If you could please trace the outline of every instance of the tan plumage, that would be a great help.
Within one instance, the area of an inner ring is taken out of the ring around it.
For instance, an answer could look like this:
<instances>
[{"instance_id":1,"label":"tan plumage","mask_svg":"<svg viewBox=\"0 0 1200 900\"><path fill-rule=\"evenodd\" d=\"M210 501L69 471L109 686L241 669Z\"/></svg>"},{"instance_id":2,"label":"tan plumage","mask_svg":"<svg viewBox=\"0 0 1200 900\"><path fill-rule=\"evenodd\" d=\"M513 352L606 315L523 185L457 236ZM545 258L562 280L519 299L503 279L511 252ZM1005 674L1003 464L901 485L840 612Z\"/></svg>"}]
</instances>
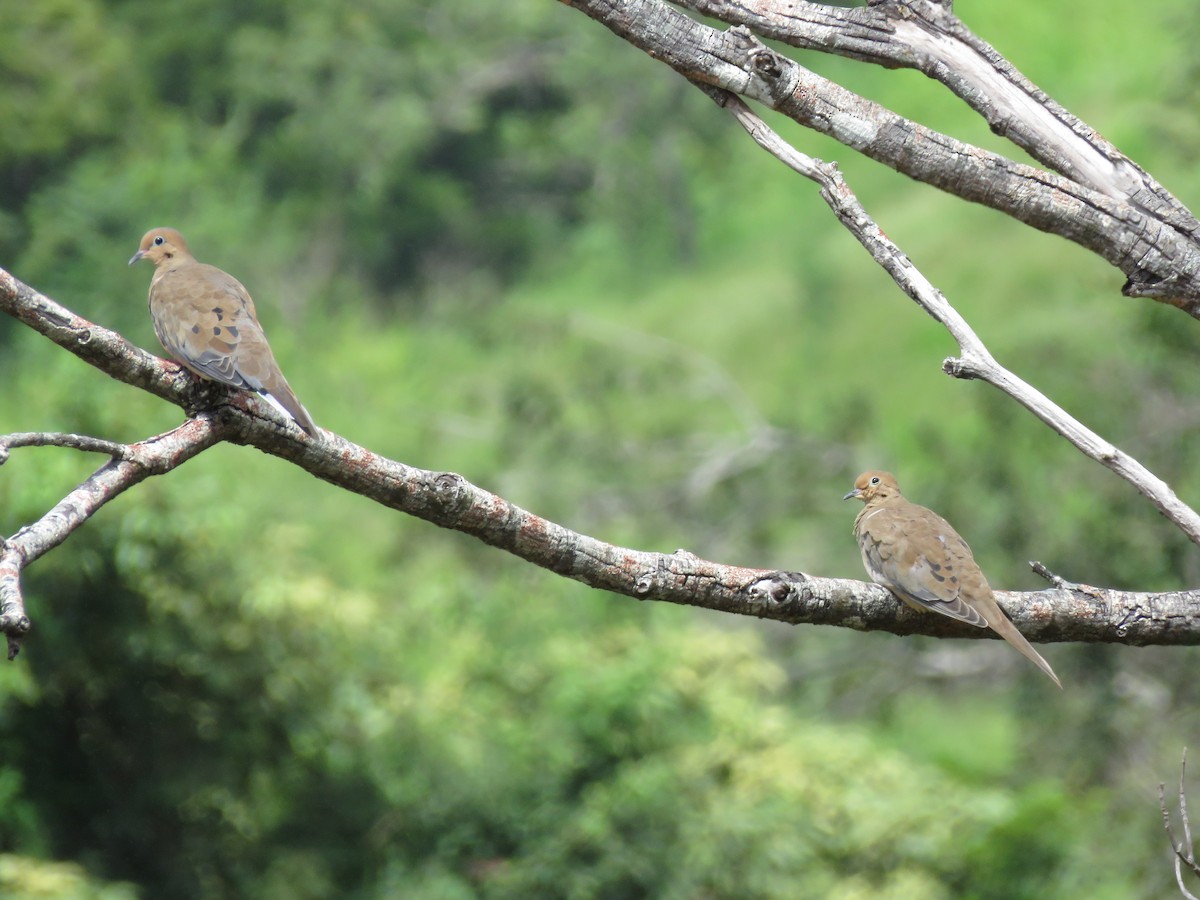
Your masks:
<instances>
[{"instance_id":1,"label":"tan plumage","mask_svg":"<svg viewBox=\"0 0 1200 900\"><path fill-rule=\"evenodd\" d=\"M317 426L297 398L279 369L257 317L252 299L242 283L216 267L198 262L191 254L181 233L169 228L155 228L145 234L129 265L146 258L156 265L149 291L149 306L156 336L172 358L199 376L238 388L259 392L299 425L309 436L317 436Z\"/></svg>"},{"instance_id":2,"label":"tan plumage","mask_svg":"<svg viewBox=\"0 0 1200 900\"><path fill-rule=\"evenodd\" d=\"M868 575L915 609L936 612L981 628L990 627L1041 669L1061 688L1061 683L1047 662L1039 655L998 606L991 589L965 541L943 518L926 508L910 502L903 496L893 474L870 470L857 478L854 489L843 497L863 500L865 505L856 518L854 528Z\"/></svg>"}]
</instances>

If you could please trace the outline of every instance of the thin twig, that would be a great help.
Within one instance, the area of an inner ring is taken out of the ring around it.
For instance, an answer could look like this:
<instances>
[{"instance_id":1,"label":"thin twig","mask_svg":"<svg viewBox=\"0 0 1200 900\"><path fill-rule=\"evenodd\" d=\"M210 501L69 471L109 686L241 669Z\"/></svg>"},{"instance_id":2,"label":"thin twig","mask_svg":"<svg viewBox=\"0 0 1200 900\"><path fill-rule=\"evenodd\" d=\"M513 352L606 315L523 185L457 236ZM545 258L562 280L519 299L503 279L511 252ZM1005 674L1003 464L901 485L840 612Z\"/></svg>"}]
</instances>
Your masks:
<instances>
[{"instance_id":1,"label":"thin twig","mask_svg":"<svg viewBox=\"0 0 1200 900\"><path fill-rule=\"evenodd\" d=\"M1103 589L1087 584L1072 582L1056 574L1039 561L1029 561L1031 570L1048 581L1058 589L1073 592L1080 592L1099 599L1103 597L1104 593Z\"/></svg>"},{"instance_id":2,"label":"thin twig","mask_svg":"<svg viewBox=\"0 0 1200 900\"><path fill-rule=\"evenodd\" d=\"M1184 835L1184 842L1186 855L1185 860L1198 875L1200 871L1196 865L1192 843L1192 837L1187 809L1185 783L1187 747L1185 747L1182 753L1179 784L1179 794L1180 814Z\"/></svg>"},{"instance_id":3,"label":"thin twig","mask_svg":"<svg viewBox=\"0 0 1200 900\"><path fill-rule=\"evenodd\" d=\"M13 443L18 446L67 446L108 453L114 456L36 521L0 543L0 629L8 638L8 658L12 659L19 651L19 638L30 630L31 624L25 609L21 578L24 568L64 541L103 506L148 477L167 473L220 441L228 429L209 416L189 420L171 431L133 445L125 445L73 435L31 433L0 438L0 450L9 438L31 438Z\"/></svg>"},{"instance_id":4,"label":"thin twig","mask_svg":"<svg viewBox=\"0 0 1200 900\"><path fill-rule=\"evenodd\" d=\"M1165 800L1165 784L1159 783L1159 798L1164 827L1168 835L1173 852L1173 865L1178 887L1182 895L1188 900L1200 900L1188 890L1183 880L1183 865L1187 865L1194 874L1200 877L1200 869L1195 860L1188 815L1185 785L1186 759L1186 746L1182 755L1178 798L1180 815L1184 836L1183 842L1177 839L1174 830L1170 813Z\"/></svg>"},{"instance_id":5,"label":"thin twig","mask_svg":"<svg viewBox=\"0 0 1200 900\"><path fill-rule=\"evenodd\" d=\"M20 432L0 436L0 465L7 461L10 450L15 448L53 446L75 449L87 452L102 453L116 459L130 459L131 451L127 445L84 435L68 433L42 432Z\"/></svg>"}]
</instances>

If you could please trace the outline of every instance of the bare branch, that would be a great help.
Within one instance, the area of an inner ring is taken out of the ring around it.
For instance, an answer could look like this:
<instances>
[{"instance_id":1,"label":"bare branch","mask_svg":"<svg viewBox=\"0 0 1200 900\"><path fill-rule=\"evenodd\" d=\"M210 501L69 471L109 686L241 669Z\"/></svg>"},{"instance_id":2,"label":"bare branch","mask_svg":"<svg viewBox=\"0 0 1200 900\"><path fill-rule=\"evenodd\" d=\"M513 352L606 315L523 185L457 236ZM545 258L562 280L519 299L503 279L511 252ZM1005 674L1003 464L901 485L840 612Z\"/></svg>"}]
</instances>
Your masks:
<instances>
[{"instance_id":1,"label":"bare branch","mask_svg":"<svg viewBox=\"0 0 1200 900\"><path fill-rule=\"evenodd\" d=\"M169 471L221 440L251 446L296 464L318 478L434 524L466 533L531 563L590 586L642 600L657 600L792 623L817 624L908 634L994 639L992 632L912 611L876 584L714 563L682 550L667 554L614 546L547 521L451 473L422 470L383 457L328 432L312 440L281 420L271 407L248 394L217 387L209 397L215 407L166 434L125 448L35 523L0 543L0 627L14 639L29 629L18 581L23 567L61 542L106 502L147 477ZM1134 645L1200 643L1200 597L1187 593L1148 594L1108 591L1099 596L1061 590L997 596L1016 624L1031 640L1119 642ZM171 364L161 361L142 366L147 354L37 294L0 269L0 309L55 333L66 320L76 329L105 336L104 342L62 340L65 347L109 372L128 372L129 379L140 379L142 371L170 372ZM207 391L190 376L142 379L171 401L186 407ZM51 322L39 322L29 309L56 309Z\"/></svg>"},{"instance_id":2,"label":"bare branch","mask_svg":"<svg viewBox=\"0 0 1200 900\"><path fill-rule=\"evenodd\" d=\"M29 628L19 588L22 568L62 541L104 503L150 475L166 472L222 439L251 446L293 462L319 478L435 524L463 532L551 571L615 593L791 622L944 636L995 637L991 633L911 611L874 584L708 563L685 551L666 554L615 547L541 518L450 473L414 469L328 433L310 441L279 420L269 406L248 393L200 382L181 368L131 346L117 334L89 323L0 270L0 308L113 377L180 405L193 419L167 435L129 446L76 435L10 435L0 447L52 445L105 452L113 458L39 520L0 544L0 627L12 638ZM834 167L802 155L780 140L732 91L758 100L903 172L1084 244L1122 268L1138 286L1175 296L1174 302L1200 316L1200 256L1186 227L1172 228L1147 216L1137 186L1110 175L1094 158L1110 151L1098 138L1082 150L1071 136L1087 139L1087 130L1071 120L1066 131L1036 116L1030 132L1057 146L1052 164L1080 182L1005 159L920 127L819 77L766 47L744 27L720 33L655 0L569 0L626 39L681 71L727 108L760 144L820 186L823 199L899 286L958 340L961 356L943 363L950 375L985 380L1009 394L1084 452L1132 482L1195 541L1200 542L1200 520L1160 480L996 363L968 325L865 213ZM1019 628L1034 640L1116 641L1132 644L1200 644L1200 605L1191 593L1143 594L1099 590L1058 580L1056 591L1000 596ZM886 23L864 10L844 14L859 30L853 40L888 44L911 64L944 77L986 110L989 90L1012 106L1016 71L949 17L949 4L886 0L874 6L891 8ZM954 63L970 71L960 80L942 71ZM1031 85L1020 83L1025 95L1050 108ZM983 57L1002 78L989 75L976 57ZM1142 195L1158 187L1142 180ZM1191 216L1180 204L1170 214ZM815 15L812 3L794 7ZM867 56L864 43L849 53Z\"/></svg>"},{"instance_id":3,"label":"bare branch","mask_svg":"<svg viewBox=\"0 0 1200 900\"><path fill-rule=\"evenodd\" d=\"M101 327L79 316L0 269L0 309L113 378L140 388L164 399L176 401L181 387L194 379L178 366L154 356L128 343L118 333Z\"/></svg>"},{"instance_id":4,"label":"bare branch","mask_svg":"<svg viewBox=\"0 0 1200 900\"><path fill-rule=\"evenodd\" d=\"M1104 595L1105 590L1085 583L1071 582L1055 573L1039 561L1030 561L1029 564L1032 571L1047 580L1057 589L1074 593L1082 593L1098 599Z\"/></svg>"},{"instance_id":5,"label":"bare branch","mask_svg":"<svg viewBox=\"0 0 1200 900\"><path fill-rule=\"evenodd\" d=\"M866 213L836 167L801 153L782 139L738 97L701 84L702 89L725 107L760 146L802 175L818 183L821 195L837 217L908 296L948 331L960 347L961 357L944 360L943 369L954 377L983 380L1007 394L1087 456L1105 466L1129 482L1169 520L1175 524L1195 543L1200 544L1200 516L1179 498L1167 484L1134 459L1080 423L1029 384L999 364L964 319Z\"/></svg>"},{"instance_id":6,"label":"bare branch","mask_svg":"<svg viewBox=\"0 0 1200 900\"><path fill-rule=\"evenodd\" d=\"M1185 784L1186 762L1186 746L1182 753L1178 798L1180 817L1184 836L1182 841L1177 839L1175 835L1170 813L1165 800L1165 784L1159 783L1159 798L1164 827L1168 834L1174 855L1174 869L1178 886L1181 893L1188 900L1200 900L1188 890L1183 880L1182 866L1186 865L1195 875L1200 876L1200 867L1195 858L1187 808Z\"/></svg>"},{"instance_id":7,"label":"bare branch","mask_svg":"<svg viewBox=\"0 0 1200 900\"><path fill-rule=\"evenodd\" d=\"M991 207L1037 229L1060 235L1096 253L1126 274L1125 294L1154 297L1200 318L1200 226L1185 207L1101 139L1083 139L1095 130L1077 122L1019 76L999 55L972 36L939 5L919 1L882 3L907 24L859 15L853 19L852 55L859 55L867 42L877 45L897 34L909 64L916 66L922 53L930 70L941 74L952 62L971 72L953 83L986 109L1006 107L993 124L1026 141L1049 140L1042 154L1079 180L1021 164L919 125L812 72L767 47L742 24L723 32L694 20L658 0L562 0L610 28L617 35L692 80L755 100L904 174L962 198ZM703 10L728 21L751 20L746 9L772 9L769 5L710 3ZM833 14L827 8L821 25L826 39L834 42ZM1029 115L1033 124L1023 133L1013 122L1021 115Z\"/></svg>"},{"instance_id":8,"label":"bare branch","mask_svg":"<svg viewBox=\"0 0 1200 900\"><path fill-rule=\"evenodd\" d=\"M16 639L29 630L30 622L26 614L20 580L23 569L62 542L107 503L148 477L167 473L220 441L222 431L209 417L189 420L172 431L133 445L119 445L84 438L79 443L92 443L115 449L111 454L114 458L103 465L37 521L0 543L0 628L8 637L9 660L20 650ZM101 449L94 446L80 449ZM6 439L0 439L1 449Z\"/></svg>"},{"instance_id":9,"label":"bare branch","mask_svg":"<svg viewBox=\"0 0 1200 900\"><path fill-rule=\"evenodd\" d=\"M0 465L7 461L10 450L16 448L53 446L76 449L81 451L102 453L117 459L129 459L129 449L127 445L82 435L61 433L33 432L0 435Z\"/></svg>"},{"instance_id":10,"label":"bare branch","mask_svg":"<svg viewBox=\"0 0 1200 900\"><path fill-rule=\"evenodd\" d=\"M463 532L527 561L590 586L642 600L656 600L797 624L817 624L909 634L979 638L995 637L988 630L968 627L945 617L926 615L903 606L883 587L857 581L726 565L704 560L682 549L668 554L619 547L576 532L542 518L451 473L420 470L383 457L332 434L320 443L260 441L261 426L248 420L245 430L236 429L230 438L296 463L317 477L387 506L444 527ZM997 598L1023 633L1033 641L1084 641L1134 644L1200 644L1200 594L1193 592L1154 594L1108 591L1097 597L1062 590L1030 593L997 592Z\"/></svg>"},{"instance_id":11,"label":"bare branch","mask_svg":"<svg viewBox=\"0 0 1200 900\"><path fill-rule=\"evenodd\" d=\"M1179 789L1180 814L1186 848L1185 860L1196 874L1200 874L1200 868L1197 867L1192 846L1192 838L1186 804L1186 790L1185 786L1186 768L1186 746L1182 752Z\"/></svg>"},{"instance_id":12,"label":"bare branch","mask_svg":"<svg viewBox=\"0 0 1200 900\"><path fill-rule=\"evenodd\" d=\"M736 3L723 0L680 0L684 6L734 25L746 26L756 34L800 48L830 53L891 68L912 68L941 83L983 117L993 132L1005 137L1044 165L1076 182L1143 209L1194 240L1200 225L1190 211L1147 173L1094 130L1048 96L997 51L969 30L952 12L949 6L913 0L889 0L864 8L844 8L795 0L750 0Z\"/></svg>"}]
</instances>

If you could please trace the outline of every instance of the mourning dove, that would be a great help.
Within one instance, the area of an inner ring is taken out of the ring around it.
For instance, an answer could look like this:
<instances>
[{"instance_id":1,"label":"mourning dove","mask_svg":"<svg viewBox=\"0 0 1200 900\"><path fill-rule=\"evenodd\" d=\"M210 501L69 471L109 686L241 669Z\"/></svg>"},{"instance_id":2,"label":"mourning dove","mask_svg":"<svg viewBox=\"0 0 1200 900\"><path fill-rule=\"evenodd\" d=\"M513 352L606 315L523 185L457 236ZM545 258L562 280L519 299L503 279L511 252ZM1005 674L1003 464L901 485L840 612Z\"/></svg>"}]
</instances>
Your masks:
<instances>
[{"instance_id":1,"label":"mourning dove","mask_svg":"<svg viewBox=\"0 0 1200 900\"><path fill-rule=\"evenodd\" d=\"M870 470L857 477L853 490L842 499L860 498L865 504L853 524L866 570L874 582L884 586L912 608L936 612L981 628L990 627L1041 669L1061 688L1061 683L1047 662L1038 654L997 605L992 591L964 539L939 515L908 500L902 494L893 474Z\"/></svg>"},{"instance_id":2,"label":"mourning dove","mask_svg":"<svg viewBox=\"0 0 1200 900\"><path fill-rule=\"evenodd\" d=\"M146 232L129 265L146 258L156 265L149 291L149 306L156 335L171 357L201 377L261 394L309 435L317 436L317 426L295 395L280 370L257 318L251 296L238 280L214 266L198 262L191 254L181 233L171 228L156 228Z\"/></svg>"}]
</instances>

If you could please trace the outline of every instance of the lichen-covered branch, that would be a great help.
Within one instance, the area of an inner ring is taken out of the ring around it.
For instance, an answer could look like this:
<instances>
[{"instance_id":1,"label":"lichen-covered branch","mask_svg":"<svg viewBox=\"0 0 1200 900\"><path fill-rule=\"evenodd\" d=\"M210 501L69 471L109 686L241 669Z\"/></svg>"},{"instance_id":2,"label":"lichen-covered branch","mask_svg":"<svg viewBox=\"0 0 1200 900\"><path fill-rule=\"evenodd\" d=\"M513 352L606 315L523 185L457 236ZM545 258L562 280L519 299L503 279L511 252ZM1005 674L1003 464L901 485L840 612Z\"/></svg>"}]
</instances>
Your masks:
<instances>
[{"instance_id":1,"label":"lichen-covered branch","mask_svg":"<svg viewBox=\"0 0 1200 900\"><path fill-rule=\"evenodd\" d=\"M0 543L0 628L14 640L29 628L19 584L22 568L58 545L106 503L149 476L166 473L222 440L247 445L294 463L324 481L445 528L460 531L536 565L591 586L641 600L657 600L792 623L819 624L895 633L984 638L992 633L907 609L881 587L863 582L740 567L703 560L683 550L666 553L618 547L550 522L452 473L423 470L380 456L327 431L319 439L306 439L255 396L201 383L65 309L0 270L0 310L20 319L94 365L189 409L206 396L212 407L170 432L135 444L114 446L73 436L14 435L10 446L61 445L109 453L114 457L40 519ZM1097 641L1136 644L1200 644L1200 604L1193 595L1053 590L1026 594L999 594L999 599L1022 631L1034 641ZM82 332L101 338L83 341L70 337ZM51 310L53 314L40 319L37 310Z\"/></svg>"},{"instance_id":2,"label":"lichen-covered branch","mask_svg":"<svg viewBox=\"0 0 1200 900\"><path fill-rule=\"evenodd\" d=\"M912 68L941 83L978 113L994 133L1001 135L1053 171L1124 202L1136 205L1194 238L1200 226L1190 210L1133 161L1026 78L1009 60L971 31L952 11L950 5L915 0L880 2L867 7L844 8L799 0L753 0L744 3L721 0L681 0L681 5L730 24L744 26L757 35L803 49L824 52L892 68Z\"/></svg>"},{"instance_id":3,"label":"lichen-covered branch","mask_svg":"<svg viewBox=\"0 0 1200 900\"><path fill-rule=\"evenodd\" d=\"M1094 252L1126 275L1125 294L1151 297L1176 306L1200 319L1200 225L1188 209L1127 158L1026 80L1000 54L970 33L945 5L918 0L884 0L865 10L842 10L811 3L697 1L688 5L736 27L722 31L689 17L661 0L562 0L608 27L618 36L692 80L756 101L908 176L962 198L991 207L1037 229L1062 236ZM1039 170L917 124L822 77L766 46L759 36L893 66L913 66L943 82L982 114L993 128L1049 167Z\"/></svg>"},{"instance_id":4,"label":"lichen-covered branch","mask_svg":"<svg viewBox=\"0 0 1200 900\"><path fill-rule=\"evenodd\" d=\"M24 433L0 436L0 464L7 459L12 448L38 446L60 446L105 453L113 457L62 499L38 520L22 528L14 536L0 541L0 629L8 638L8 658L13 658L18 650L17 639L29 629L31 623L26 613L20 578L24 568L57 546L108 502L151 475L165 474L219 441L219 431L207 419L191 419L172 431L135 444L126 445L73 435Z\"/></svg>"},{"instance_id":5,"label":"lichen-covered branch","mask_svg":"<svg viewBox=\"0 0 1200 900\"><path fill-rule=\"evenodd\" d=\"M961 355L943 363L950 375L984 379L1010 395L1077 448L1127 479L1198 544L1200 518L1142 465L1096 435L995 361L970 327L867 215L834 167L801 154L778 137L737 95L755 100L906 174L1086 246L1128 274L1126 292L1159 297L1200 317L1200 228L1187 209L1098 135L1044 95L952 15L949 2L884 0L854 11L801 2L694 0L684 4L737 26L723 32L692 19L659 0L564 0L692 80L731 113L758 143L798 172L817 182L829 207L903 290L956 338ZM457 530L565 577L615 593L794 623L981 638L992 633L912 612L877 585L719 564L681 550L668 554L618 547L547 521L453 474L418 469L384 458L328 432L313 440L302 437L254 395L198 381L178 366L137 349L113 332L88 322L0 270L0 309L111 376L181 406L193 418L167 434L126 445L82 435L22 433L0 437L0 464L17 447L57 446L104 453L111 459L39 519L0 543L0 626L11 643L29 627L20 585L22 569L66 539L103 505L149 476L165 473L222 440L243 444L290 461L321 479L442 527ZM1016 623L1031 639L1176 644L1200 643L1200 606L1194 593L1144 594L1101 590L1056 580L1056 590L999 597ZM925 128L812 73L763 44L759 35L891 66L912 66L941 81L1049 170L1023 165Z\"/></svg>"}]
</instances>

